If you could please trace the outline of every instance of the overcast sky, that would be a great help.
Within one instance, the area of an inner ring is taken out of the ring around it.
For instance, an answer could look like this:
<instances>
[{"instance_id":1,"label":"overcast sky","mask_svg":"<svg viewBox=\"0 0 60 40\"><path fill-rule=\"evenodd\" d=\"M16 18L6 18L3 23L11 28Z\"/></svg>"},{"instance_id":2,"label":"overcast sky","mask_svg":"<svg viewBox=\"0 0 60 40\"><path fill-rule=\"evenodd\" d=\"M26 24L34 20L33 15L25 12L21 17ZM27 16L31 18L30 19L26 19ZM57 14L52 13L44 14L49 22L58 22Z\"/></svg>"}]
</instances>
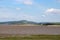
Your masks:
<instances>
[{"instance_id":1,"label":"overcast sky","mask_svg":"<svg viewBox=\"0 0 60 40\"><path fill-rule=\"evenodd\" d=\"M0 0L0 22L5 21L12 21L25 20L33 21L40 22L60 22L60 0Z\"/></svg>"}]
</instances>

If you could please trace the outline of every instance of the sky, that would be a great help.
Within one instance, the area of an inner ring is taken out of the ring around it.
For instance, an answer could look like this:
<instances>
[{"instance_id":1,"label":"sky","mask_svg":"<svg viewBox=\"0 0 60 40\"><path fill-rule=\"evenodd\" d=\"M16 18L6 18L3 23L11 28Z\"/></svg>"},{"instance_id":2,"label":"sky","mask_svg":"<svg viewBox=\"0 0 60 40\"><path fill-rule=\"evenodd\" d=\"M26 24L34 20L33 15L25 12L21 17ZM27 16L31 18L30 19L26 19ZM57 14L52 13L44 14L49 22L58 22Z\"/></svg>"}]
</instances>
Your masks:
<instances>
[{"instance_id":1,"label":"sky","mask_svg":"<svg viewBox=\"0 0 60 40\"><path fill-rule=\"evenodd\" d=\"M60 22L60 0L0 0L0 22L10 21L14 21L25 20L39 22Z\"/></svg>"}]
</instances>

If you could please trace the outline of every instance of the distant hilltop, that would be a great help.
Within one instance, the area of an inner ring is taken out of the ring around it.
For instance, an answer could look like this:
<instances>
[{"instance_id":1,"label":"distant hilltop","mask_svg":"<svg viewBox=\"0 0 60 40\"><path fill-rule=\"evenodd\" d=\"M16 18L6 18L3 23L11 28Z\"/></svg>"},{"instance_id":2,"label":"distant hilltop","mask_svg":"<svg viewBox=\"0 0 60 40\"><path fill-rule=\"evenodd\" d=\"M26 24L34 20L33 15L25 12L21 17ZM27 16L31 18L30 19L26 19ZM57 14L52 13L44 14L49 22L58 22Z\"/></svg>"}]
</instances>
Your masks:
<instances>
[{"instance_id":1,"label":"distant hilltop","mask_svg":"<svg viewBox=\"0 0 60 40\"><path fill-rule=\"evenodd\" d=\"M12 21L4 22L0 22L0 24L38 24L38 23L31 21L23 20L19 20L21 21Z\"/></svg>"},{"instance_id":2,"label":"distant hilltop","mask_svg":"<svg viewBox=\"0 0 60 40\"><path fill-rule=\"evenodd\" d=\"M31 21L23 20L19 20L21 21L12 21L4 22L0 22L0 24L10 24L8 25L15 24L31 24L42 25L60 25L60 22L39 22L39 23Z\"/></svg>"}]
</instances>

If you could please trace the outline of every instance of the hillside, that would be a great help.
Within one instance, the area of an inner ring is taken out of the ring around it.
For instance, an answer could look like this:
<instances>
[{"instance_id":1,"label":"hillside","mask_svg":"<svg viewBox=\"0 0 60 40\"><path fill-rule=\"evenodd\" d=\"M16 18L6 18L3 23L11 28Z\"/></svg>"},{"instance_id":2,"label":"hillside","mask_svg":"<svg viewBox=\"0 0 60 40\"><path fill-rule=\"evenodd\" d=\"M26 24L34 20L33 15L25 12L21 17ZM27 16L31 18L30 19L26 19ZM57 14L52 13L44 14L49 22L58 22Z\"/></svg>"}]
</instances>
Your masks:
<instances>
[{"instance_id":1,"label":"hillside","mask_svg":"<svg viewBox=\"0 0 60 40\"><path fill-rule=\"evenodd\" d=\"M60 25L60 22L38 22L40 23L31 21L23 20L19 20L21 21L12 21L4 22L0 22L0 24L7 24L11 25L16 24L31 24L42 25L40 24L45 25Z\"/></svg>"},{"instance_id":2,"label":"hillside","mask_svg":"<svg viewBox=\"0 0 60 40\"><path fill-rule=\"evenodd\" d=\"M19 21L12 21L4 22L0 22L0 24L38 24L38 23L30 21L25 20L21 20Z\"/></svg>"}]
</instances>

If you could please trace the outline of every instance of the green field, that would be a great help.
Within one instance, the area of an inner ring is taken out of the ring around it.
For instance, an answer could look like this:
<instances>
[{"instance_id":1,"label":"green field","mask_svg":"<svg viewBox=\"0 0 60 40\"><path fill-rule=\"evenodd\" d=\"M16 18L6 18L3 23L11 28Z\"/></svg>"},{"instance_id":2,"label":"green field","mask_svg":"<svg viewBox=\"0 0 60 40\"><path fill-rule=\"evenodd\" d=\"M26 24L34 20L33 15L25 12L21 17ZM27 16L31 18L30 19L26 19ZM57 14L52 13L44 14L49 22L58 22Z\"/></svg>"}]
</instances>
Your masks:
<instances>
[{"instance_id":1,"label":"green field","mask_svg":"<svg viewBox=\"0 0 60 40\"><path fill-rule=\"evenodd\" d=\"M17 36L11 37L13 36L7 37L0 37L0 40L60 40L60 35L31 35L29 36Z\"/></svg>"}]
</instances>

